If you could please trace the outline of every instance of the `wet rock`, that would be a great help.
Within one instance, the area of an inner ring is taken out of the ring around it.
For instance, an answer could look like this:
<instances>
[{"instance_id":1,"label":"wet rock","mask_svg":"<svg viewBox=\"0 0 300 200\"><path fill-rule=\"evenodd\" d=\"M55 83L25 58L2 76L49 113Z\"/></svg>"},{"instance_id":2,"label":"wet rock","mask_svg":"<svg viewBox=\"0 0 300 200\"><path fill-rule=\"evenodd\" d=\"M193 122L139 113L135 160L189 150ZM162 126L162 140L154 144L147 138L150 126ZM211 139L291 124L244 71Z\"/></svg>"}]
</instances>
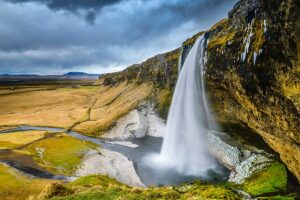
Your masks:
<instances>
[{"instance_id":1,"label":"wet rock","mask_svg":"<svg viewBox=\"0 0 300 200\"><path fill-rule=\"evenodd\" d=\"M97 150L93 150L86 154L83 162L76 172L76 176L85 176L93 174L106 174L120 182L133 187L145 187L136 173L132 162L128 160L129 159L119 153L100 148Z\"/></svg>"},{"instance_id":2,"label":"wet rock","mask_svg":"<svg viewBox=\"0 0 300 200\"><path fill-rule=\"evenodd\" d=\"M123 117L118 120L113 128L107 132L101 137L106 138L117 138L121 139L134 138L140 138L144 137L148 135L156 137L160 137L163 135L165 128L164 121L160 118L158 116L154 110L154 105L148 102L149 103L143 103L135 109Z\"/></svg>"},{"instance_id":3,"label":"wet rock","mask_svg":"<svg viewBox=\"0 0 300 200\"><path fill-rule=\"evenodd\" d=\"M275 161L271 155L261 150L256 149L255 147L245 146L239 143L225 133L216 132L211 130L207 136L208 146L209 151L218 161L231 170L229 181L240 184L247 178L259 171L260 171L271 163Z\"/></svg>"}]
</instances>

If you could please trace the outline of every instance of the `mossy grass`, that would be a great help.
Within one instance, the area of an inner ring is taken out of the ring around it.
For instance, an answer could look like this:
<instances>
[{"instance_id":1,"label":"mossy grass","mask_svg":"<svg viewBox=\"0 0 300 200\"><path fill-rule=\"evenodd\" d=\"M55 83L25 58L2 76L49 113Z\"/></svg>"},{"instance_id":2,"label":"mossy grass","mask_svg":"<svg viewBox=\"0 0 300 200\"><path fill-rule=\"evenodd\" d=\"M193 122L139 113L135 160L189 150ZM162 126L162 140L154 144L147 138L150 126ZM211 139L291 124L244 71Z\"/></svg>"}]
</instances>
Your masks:
<instances>
[{"instance_id":1,"label":"mossy grass","mask_svg":"<svg viewBox=\"0 0 300 200\"><path fill-rule=\"evenodd\" d=\"M196 34L192 37L188 39L184 42L183 43L182 45L185 46L189 46L194 44L198 37L204 34L206 32L202 31Z\"/></svg>"},{"instance_id":2,"label":"mossy grass","mask_svg":"<svg viewBox=\"0 0 300 200\"><path fill-rule=\"evenodd\" d=\"M221 49L225 48L228 43L234 40L237 33L236 31L232 31L228 32L229 33L222 35L217 36L219 37L215 37L210 40L208 44L208 49L216 48L216 47Z\"/></svg>"},{"instance_id":3,"label":"mossy grass","mask_svg":"<svg viewBox=\"0 0 300 200\"><path fill-rule=\"evenodd\" d=\"M77 168L81 163L84 156L86 152L97 147L97 146L91 143L83 141L78 140L64 133L60 133L51 137L34 143L30 145L24 149L32 154L34 158L38 163L52 172L55 173L67 175L73 175Z\"/></svg>"},{"instance_id":4,"label":"mossy grass","mask_svg":"<svg viewBox=\"0 0 300 200\"><path fill-rule=\"evenodd\" d=\"M242 188L244 190L252 195L257 196L261 196L264 194L272 193L281 192L285 191L287 184L287 173L286 169L284 165L278 162L275 162L270 165L261 171L253 175L247 179L246 180L243 184Z\"/></svg>"},{"instance_id":5,"label":"mossy grass","mask_svg":"<svg viewBox=\"0 0 300 200\"><path fill-rule=\"evenodd\" d=\"M33 142L42 138L46 136L47 132L45 131L20 131L18 132L9 132L4 134L0 134L0 149L13 149Z\"/></svg>"},{"instance_id":6,"label":"mossy grass","mask_svg":"<svg viewBox=\"0 0 300 200\"><path fill-rule=\"evenodd\" d=\"M43 179L32 179L5 165L0 163L0 199L15 199L13 200L26 199L33 195L37 195L49 184L56 182L56 181L49 180Z\"/></svg>"},{"instance_id":7,"label":"mossy grass","mask_svg":"<svg viewBox=\"0 0 300 200\"><path fill-rule=\"evenodd\" d=\"M295 199L294 195L284 196L283 196L277 195L279 196L267 197L260 197L257 199L262 200L294 200Z\"/></svg>"},{"instance_id":8,"label":"mossy grass","mask_svg":"<svg viewBox=\"0 0 300 200\"><path fill-rule=\"evenodd\" d=\"M107 188L112 186L116 186L119 187L123 186L127 188L130 188L118 182L114 179L112 179L107 176L102 176L90 175L88 176L87 176L79 178L76 180L67 184L67 186L74 187L87 187L101 185L101 187Z\"/></svg>"},{"instance_id":9,"label":"mossy grass","mask_svg":"<svg viewBox=\"0 0 300 200\"><path fill-rule=\"evenodd\" d=\"M93 199L113 199L140 200L163 199L161 200L184 199L241 199L238 195L226 187L214 185L210 185L200 182L193 184L187 184L180 186L173 187L171 186L160 187L138 188L132 188L124 185L106 176L95 176L91 176L83 177L76 180L66 185L69 191L70 189L76 192L73 194L53 197L52 199L60 200L73 199L77 200L86 199L86 200Z\"/></svg>"},{"instance_id":10,"label":"mossy grass","mask_svg":"<svg viewBox=\"0 0 300 200\"><path fill-rule=\"evenodd\" d=\"M165 119L166 119L169 111L169 108L171 104L172 98L172 94L170 90L166 89L163 89L159 91L157 97L156 96L158 104L157 105L157 110L161 117Z\"/></svg>"}]
</instances>

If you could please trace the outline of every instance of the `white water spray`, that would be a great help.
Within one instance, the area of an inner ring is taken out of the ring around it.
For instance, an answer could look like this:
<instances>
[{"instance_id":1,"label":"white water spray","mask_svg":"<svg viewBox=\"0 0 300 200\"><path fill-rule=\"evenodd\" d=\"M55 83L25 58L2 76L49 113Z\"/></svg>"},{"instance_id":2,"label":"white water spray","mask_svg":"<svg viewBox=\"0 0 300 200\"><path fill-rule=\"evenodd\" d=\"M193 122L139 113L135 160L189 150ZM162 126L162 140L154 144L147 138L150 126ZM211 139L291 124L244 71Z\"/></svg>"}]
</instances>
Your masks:
<instances>
[{"instance_id":1,"label":"white water spray","mask_svg":"<svg viewBox=\"0 0 300 200\"><path fill-rule=\"evenodd\" d=\"M184 63L179 76L171 105L170 111L168 116L166 134L164 138L163 145L160 154L152 157L153 162L158 162L159 166L168 167L176 169L179 173L191 175L204 175L210 169L215 168L215 163L212 158L208 155L205 144L205 136L210 128L211 130L216 126L214 121L210 115L210 111L205 92L204 74L205 72L204 60L206 40L204 36L200 36L195 43L193 47L190 51Z\"/></svg>"}]
</instances>

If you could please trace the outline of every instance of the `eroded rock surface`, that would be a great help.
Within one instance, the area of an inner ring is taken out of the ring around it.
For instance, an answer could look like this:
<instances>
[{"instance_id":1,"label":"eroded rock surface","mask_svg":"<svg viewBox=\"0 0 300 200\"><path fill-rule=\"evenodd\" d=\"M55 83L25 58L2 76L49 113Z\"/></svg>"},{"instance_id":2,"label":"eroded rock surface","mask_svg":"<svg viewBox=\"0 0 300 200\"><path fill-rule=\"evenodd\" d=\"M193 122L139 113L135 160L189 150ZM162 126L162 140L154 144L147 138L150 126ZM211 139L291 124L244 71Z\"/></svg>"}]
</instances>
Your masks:
<instances>
[{"instance_id":1,"label":"eroded rock surface","mask_svg":"<svg viewBox=\"0 0 300 200\"><path fill-rule=\"evenodd\" d=\"M231 170L229 181L237 183L243 183L244 180L257 172L258 172L271 163L275 161L270 154L266 153L265 151L259 150L252 146L246 146L239 143L234 139L229 136L225 133L216 132L211 130L207 136L208 146L209 152L221 163Z\"/></svg>"},{"instance_id":2,"label":"eroded rock surface","mask_svg":"<svg viewBox=\"0 0 300 200\"><path fill-rule=\"evenodd\" d=\"M134 138L140 138L144 137L148 135L156 137L162 137L165 129L164 120L159 117L154 110L154 105L148 102L149 103L143 103L133 110L126 115L119 119L114 127L102 136L104 138L117 138L121 139Z\"/></svg>"},{"instance_id":3,"label":"eroded rock surface","mask_svg":"<svg viewBox=\"0 0 300 200\"><path fill-rule=\"evenodd\" d=\"M100 148L100 149L91 151L85 155L84 161L81 165L76 172L76 176L84 176L94 174L106 174L113 178L114 178L118 181L130 186L137 187L145 187L136 173L132 162L127 159L126 157L119 153Z\"/></svg>"}]
</instances>

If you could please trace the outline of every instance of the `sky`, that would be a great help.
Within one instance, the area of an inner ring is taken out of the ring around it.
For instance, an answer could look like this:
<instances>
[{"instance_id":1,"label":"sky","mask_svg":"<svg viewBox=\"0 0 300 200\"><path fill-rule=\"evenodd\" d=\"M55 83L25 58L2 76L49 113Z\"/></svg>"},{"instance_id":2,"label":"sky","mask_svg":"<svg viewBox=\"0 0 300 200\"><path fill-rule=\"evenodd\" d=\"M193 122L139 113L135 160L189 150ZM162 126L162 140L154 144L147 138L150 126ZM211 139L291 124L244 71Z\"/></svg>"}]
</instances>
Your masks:
<instances>
[{"instance_id":1,"label":"sky","mask_svg":"<svg viewBox=\"0 0 300 200\"><path fill-rule=\"evenodd\" d=\"M179 47L182 42L196 33L207 29L222 18L226 17L229 10L233 7L237 0L0 0L0 74L61 74L71 71L76 71L99 74L107 73L121 70L132 64L139 63L157 54L166 52Z\"/></svg>"}]
</instances>

